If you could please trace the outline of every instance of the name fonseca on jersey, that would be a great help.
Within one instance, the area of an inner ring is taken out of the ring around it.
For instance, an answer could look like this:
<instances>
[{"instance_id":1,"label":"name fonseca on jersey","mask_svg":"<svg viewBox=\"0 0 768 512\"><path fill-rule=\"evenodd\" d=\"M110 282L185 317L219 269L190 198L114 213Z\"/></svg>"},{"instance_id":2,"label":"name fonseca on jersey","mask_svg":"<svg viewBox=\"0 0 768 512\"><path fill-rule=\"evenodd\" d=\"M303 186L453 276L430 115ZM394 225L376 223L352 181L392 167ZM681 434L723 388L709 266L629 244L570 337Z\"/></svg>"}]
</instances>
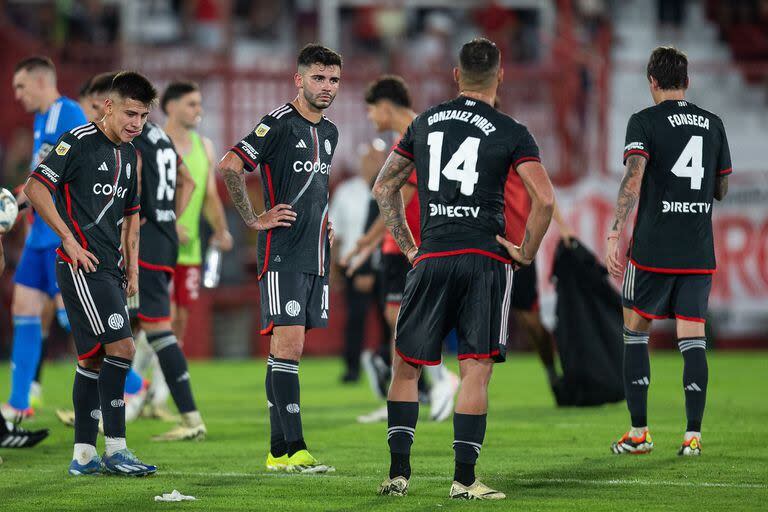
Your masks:
<instances>
[{"instance_id":1,"label":"name fonseca on jersey","mask_svg":"<svg viewBox=\"0 0 768 512\"><path fill-rule=\"evenodd\" d=\"M327 232L329 185L332 158L338 141L338 131L335 125L324 116L316 124L306 119L289 103L277 108L263 118L252 132L230 149L242 160L246 171L251 172L259 167L262 178L265 206L267 210L278 204L291 204L298 217L289 228L277 228L259 233L258 258L260 279L267 270L274 271L282 270L320 275L328 274L330 268L328 230Z\"/></svg>"},{"instance_id":2,"label":"name fonseca on jersey","mask_svg":"<svg viewBox=\"0 0 768 512\"><path fill-rule=\"evenodd\" d=\"M121 242L121 226L125 216L136 214L140 211L136 170L137 152L131 143L116 145L93 123L88 123L62 135L54 148L30 175L30 179L35 179L47 187L55 196L55 205L59 214L82 247L93 253L99 260L98 270L116 270L122 265ZM60 247L56 252L66 261L70 260Z\"/></svg>"}]
</instances>

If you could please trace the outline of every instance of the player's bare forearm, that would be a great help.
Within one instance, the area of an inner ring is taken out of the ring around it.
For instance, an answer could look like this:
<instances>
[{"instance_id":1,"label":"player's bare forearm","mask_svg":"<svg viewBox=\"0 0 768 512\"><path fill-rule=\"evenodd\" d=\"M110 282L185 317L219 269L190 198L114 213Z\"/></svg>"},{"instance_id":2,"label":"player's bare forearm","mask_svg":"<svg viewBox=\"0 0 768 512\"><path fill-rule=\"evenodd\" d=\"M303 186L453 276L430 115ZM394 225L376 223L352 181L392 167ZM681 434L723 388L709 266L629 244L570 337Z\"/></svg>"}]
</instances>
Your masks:
<instances>
[{"instance_id":1,"label":"player's bare forearm","mask_svg":"<svg viewBox=\"0 0 768 512\"><path fill-rule=\"evenodd\" d=\"M255 225L257 218L247 192L244 173L242 163L238 158L229 152L221 161L218 167L218 171L222 176L232 201L235 207L243 219L247 226Z\"/></svg>"},{"instance_id":2,"label":"player's bare forearm","mask_svg":"<svg viewBox=\"0 0 768 512\"><path fill-rule=\"evenodd\" d=\"M126 244L125 242L125 248L126 270L133 272L138 272L139 248L140 214L135 214L124 218Z\"/></svg>"},{"instance_id":3,"label":"player's bare forearm","mask_svg":"<svg viewBox=\"0 0 768 512\"><path fill-rule=\"evenodd\" d=\"M533 260L552 219L553 213L555 207L554 190L544 167L538 162L530 161L517 166L517 171L521 178L531 199L531 210L527 221L523 240L520 246L520 253L526 262Z\"/></svg>"},{"instance_id":4,"label":"player's bare forearm","mask_svg":"<svg viewBox=\"0 0 768 512\"><path fill-rule=\"evenodd\" d=\"M724 199L727 194L728 190L728 176L718 176L716 180L715 187L714 196L716 200L721 201Z\"/></svg>"},{"instance_id":5,"label":"player's bare forearm","mask_svg":"<svg viewBox=\"0 0 768 512\"><path fill-rule=\"evenodd\" d=\"M404 203L400 191L410 175L414 167L412 161L392 152L380 171L373 188L373 194L379 206L380 214L384 220L384 224L388 228L403 254L409 257L416 251L415 241L406 221Z\"/></svg>"},{"instance_id":6,"label":"player's bare forearm","mask_svg":"<svg viewBox=\"0 0 768 512\"><path fill-rule=\"evenodd\" d=\"M177 186L176 195L177 199L176 206L176 214L177 218L181 217L186 209L190 201L196 185L186 165L183 164L177 168Z\"/></svg>"},{"instance_id":7,"label":"player's bare forearm","mask_svg":"<svg viewBox=\"0 0 768 512\"><path fill-rule=\"evenodd\" d=\"M73 235L57 211L50 192L45 186L35 179L29 178L24 188L24 191L29 201L46 224L63 240L73 238Z\"/></svg>"},{"instance_id":8,"label":"player's bare forearm","mask_svg":"<svg viewBox=\"0 0 768 512\"><path fill-rule=\"evenodd\" d=\"M618 238L622 232L629 216L634 210L638 202L640 194L643 176L647 161L645 157L638 155L631 155L627 160L625 174L622 180L620 187L613 221L611 225L611 232L609 236Z\"/></svg>"}]
</instances>

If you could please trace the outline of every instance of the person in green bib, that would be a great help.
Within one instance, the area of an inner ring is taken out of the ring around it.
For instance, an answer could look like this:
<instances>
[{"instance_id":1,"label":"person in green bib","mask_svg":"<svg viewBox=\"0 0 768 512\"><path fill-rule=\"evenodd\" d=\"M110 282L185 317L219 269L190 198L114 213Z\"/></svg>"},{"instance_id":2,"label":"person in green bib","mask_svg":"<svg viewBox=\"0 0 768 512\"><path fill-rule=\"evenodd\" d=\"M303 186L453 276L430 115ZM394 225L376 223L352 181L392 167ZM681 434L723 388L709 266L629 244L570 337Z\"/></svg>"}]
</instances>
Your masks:
<instances>
[{"instance_id":1,"label":"person in green bib","mask_svg":"<svg viewBox=\"0 0 768 512\"><path fill-rule=\"evenodd\" d=\"M213 143L207 138L202 136L196 131L202 116L202 100L199 88L194 82L179 81L171 83L161 97L161 108L168 118L164 128L191 175L195 186L188 205L176 221L179 244L178 256L173 278L172 306L171 311L173 332L181 346L184 338L191 305L198 299L201 280L202 250L200 235L200 219L203 215L214 231L208 245L217 245L222 252L231 250L233 243L220 197L217 191L213 167ZM144 412L152 417L168 420L174 420L166 405L170 391L163 378L163 373L157 369L157 358L151 358L155 368L150 388L151 402Z\"/></svg>"},{"instance_id":2,"label":"person in green bib","mask_svg":"<svg viewBox=\"0 0 768 512\"><path fill-rule=\"evenodd\" d=\"M218 193L213 172L214 158L213 143L196 132L202 117L202 96L197 84L185 80L169 84L161 99L161 107L168 117L164 128L190 172L196 185L188 206L176 222L180 245L174 281L174 294L175 310L173 316L174 332L179 339L183 339L188 319L189 306L198 299L201 279L201 265L202 261L200 231L200 218L202 214L214 230L209 243L217 246L223 251L231 250L233 242L227 223L221 199Z\"/></svg>"}]
</instances>

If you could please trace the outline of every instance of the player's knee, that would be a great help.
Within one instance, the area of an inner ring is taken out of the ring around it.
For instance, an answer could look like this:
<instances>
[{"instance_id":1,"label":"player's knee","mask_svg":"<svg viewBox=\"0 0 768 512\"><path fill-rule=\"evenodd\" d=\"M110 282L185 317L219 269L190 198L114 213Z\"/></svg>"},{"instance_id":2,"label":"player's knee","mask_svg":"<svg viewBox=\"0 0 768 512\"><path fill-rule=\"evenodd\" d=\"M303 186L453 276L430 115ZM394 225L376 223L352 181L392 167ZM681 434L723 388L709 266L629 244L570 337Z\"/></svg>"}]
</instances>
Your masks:
<instances>
[{"instance_id":1,"label":"player's knee","mask_svg":"<svg viewBox=\"0 0 768 512\"><path fill-rule=\"evenodd\" d=\"M630 330L637 332L648 332L650 329L651 321L643 317L633 310L624 307L624 326Z\"/></svg>"},{"instance_id":2,"label":"player's knee","mask_svg":"<svg viewBox=\"0 0 768 512\"><path fill-rule=\"evenodd\" d=\"M103 354L96 354L98 355L84 359L79 360L78 363L83 368L95 371L100 371L102 365L103 359Z\"/></svg>"},{"instance_id":3,"label":"player's knee","mask_svg":"<svg viewBox=\"0 0 768 512\"><path fill-rule=\"evenodd\" d=\"M15 285L12 306L12 314L16 316L41 316L44 301L41 293L26 287Z\"/></svg>"},{"instance_id":4,"label":"player's knee","mask_svg":"<svg viewBox=\"0 0 768 512\"><path fill-rule=\"evenodd\" d=\"M418 380L421 374L422 367L420 365L416 365L405 360L398 354L393 361L393 378L400 380Z\"/></svg>"},{"instance_id":5,"label":"player's knee","mask_svg":"<svg viewBox=\"0 0 768 512\"><path fill-rule=\"evenodd\" d=\"M135 347L132 338L126 338L110 344L105 347L107 355L118 357L132 361L135 354Z\"/></svg>"}]
</instances>

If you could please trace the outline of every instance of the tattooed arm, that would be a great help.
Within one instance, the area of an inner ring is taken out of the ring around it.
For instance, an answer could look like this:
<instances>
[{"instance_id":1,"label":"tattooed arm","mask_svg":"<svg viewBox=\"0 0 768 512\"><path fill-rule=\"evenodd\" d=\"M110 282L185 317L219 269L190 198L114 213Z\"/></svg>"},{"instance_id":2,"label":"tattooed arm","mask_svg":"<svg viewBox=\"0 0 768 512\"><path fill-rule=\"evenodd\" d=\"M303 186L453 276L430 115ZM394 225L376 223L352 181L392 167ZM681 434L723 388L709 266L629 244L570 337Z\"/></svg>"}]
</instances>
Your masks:
<instances>
[{"instance_id":1,"label":"tattooed arm","mask_svg":"<svg viewBox=\"0 0 768 512\"><path fill-rule=\"evenodd\" d=\"M231 199L233 203L248 227L257 230L267 230L279 227L290 227L292 222L296 219L296 214L290 205L282 204L275 205L272 209L259 215L254 212L245 183L244 168L242 160L232 152L228 152L219 163L218 170L223 177Z\"/></svg>"},{"instance_id":2,"label":"tattooed arm","mask_svg":"<svg viewBox=\"0 0 768 512\"><path fill-rule=\"evenodd\" d=\"M400 191L408 179L415 166L412 161L392 151L380 171L373 188L373 194L379 206L380 214L384 218L384 223L391 233L403 253L412 263L418 250L413 236L406 222L404 203Z\"/></svg>"},{"instance_id":3,"label":"tattooed arm","mask_svg":"<svg viewBox=\"0 0 768 512\"><path fill-rule=\"evenodd\" d=\"M623 271L623 266L619 259L618 248L618 241L629 216L635 208L639 199L642 181L647 161L644 156L632 155L627 158L625 174L620 186L615 213L608 236L607 247L606 264L611 275L621 278Z\"/></svg>"},{"instance_id":4,"label":"tattooed arm","mask_svg":"<svg viewBox=\"0 0 768 512\"><path fill-rule=\"evenodd\" d=\"M545 168L539 162L531 161L519 165L516 170L523 182L531 201L531 210L526 224L524 238L519 247L513 244L501 236L497 236L497 241L502 244L515 262L520 265L528 265L533 261L552 218L554 207L554 191Z\"/></svg>"},{"instance_id":5,"label":"tattooed arm","mask_svg":"<svg viewBox=\"0 0 768 512\"><path fill-rule=\"evenodd\" d=\"M728 191L728 176L717 176L715 186L714 196L718 201L722 201L725 197Z\"/></svg>"}]
</instances>

